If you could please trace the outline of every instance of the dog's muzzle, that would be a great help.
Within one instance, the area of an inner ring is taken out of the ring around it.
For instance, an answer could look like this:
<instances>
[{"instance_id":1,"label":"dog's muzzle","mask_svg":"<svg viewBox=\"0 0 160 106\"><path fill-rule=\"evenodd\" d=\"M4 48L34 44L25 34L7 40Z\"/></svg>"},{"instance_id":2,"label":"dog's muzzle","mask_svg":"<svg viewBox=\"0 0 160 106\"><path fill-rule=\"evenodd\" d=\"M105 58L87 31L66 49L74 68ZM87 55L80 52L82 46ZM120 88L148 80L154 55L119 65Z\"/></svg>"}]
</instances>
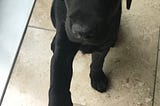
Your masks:
<instances>
[{"instance_id":1,"label":"dog's muzzle","mask_svg":"<svg viewBox=\"0 0 160 106\"><path fill-rule=\"evenodd\" d=\"M77 39L84 40L90 40L95 38L94 33L95 32L91 30L87 25L73 24L71 28L72 32L73 33L75 38Z\"/></svg>"}]
</instances>

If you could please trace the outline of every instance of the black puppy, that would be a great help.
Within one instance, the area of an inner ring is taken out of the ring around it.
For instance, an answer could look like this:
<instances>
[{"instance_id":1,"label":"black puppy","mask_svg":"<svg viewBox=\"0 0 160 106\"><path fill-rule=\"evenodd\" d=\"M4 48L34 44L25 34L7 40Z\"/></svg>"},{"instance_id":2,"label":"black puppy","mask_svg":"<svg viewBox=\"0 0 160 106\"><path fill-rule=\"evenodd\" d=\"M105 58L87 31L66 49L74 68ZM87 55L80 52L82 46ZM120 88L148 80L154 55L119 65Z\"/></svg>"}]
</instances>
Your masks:
<instances>
[{"instance_id":1,"label":"black puppy","mask_svg":"<svg viewBox=\"0 0 160 106\"><path fill-rule=\"evenodd\" d=\"M54 40L52 41L51 48L54 53L51 62L50 84L49 97L49 106L73 106L71 99L70 86L72 75L72 63L75 55L79 49L84 53L92 53L92 62L90 68L91 68L90 73L91 82L91 86L95 89L100 92L105 92L107 89L107 82L108 84L107 78L102 70L104 59L110 48L110 47L114 46L115 42L116 42L117 36L119 29L121 14L121 0L54 0L51 11L51 17L53 24L56 29L56 34ZM131 4L131 0L127 0L127 8L129 9Z\"/></svg>"}]
</instances>

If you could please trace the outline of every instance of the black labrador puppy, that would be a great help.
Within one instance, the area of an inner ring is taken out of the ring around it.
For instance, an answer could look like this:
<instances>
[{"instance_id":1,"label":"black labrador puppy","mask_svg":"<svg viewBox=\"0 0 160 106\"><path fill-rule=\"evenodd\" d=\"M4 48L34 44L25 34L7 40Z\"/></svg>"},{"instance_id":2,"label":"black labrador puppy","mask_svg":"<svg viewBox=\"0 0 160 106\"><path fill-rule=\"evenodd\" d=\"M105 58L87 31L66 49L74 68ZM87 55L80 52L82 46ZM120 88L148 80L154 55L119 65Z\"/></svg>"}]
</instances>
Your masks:
<instances>
[{"instance_id":1,"label":"black labrador puppy","mask_svg":"<svg viewBox=\"0 0 160 106\"><path fill-rule=\"evenodd\" d=\"M104 59L110 48L113 47L116 41L118 32L119 30L121 14L122 9L121 4L121 0L54 0L52 6L51 13L51 17L53 24L56 29L56 33L55 37L52 42L51 48L54 53L51 62L50 84L49 97L49 106L73 106L71 98L70 87L71 80L72 76L72 63L75 56L78 50L82 51L84 53L92 53L92 62L90 66L90 72L91 86L95 89L100 92L105 92L107 89L108 80L102 69L103 65ZM131 4L131 0L127 0L127 9L129 9Z\"/></svg>"}]
</instances>

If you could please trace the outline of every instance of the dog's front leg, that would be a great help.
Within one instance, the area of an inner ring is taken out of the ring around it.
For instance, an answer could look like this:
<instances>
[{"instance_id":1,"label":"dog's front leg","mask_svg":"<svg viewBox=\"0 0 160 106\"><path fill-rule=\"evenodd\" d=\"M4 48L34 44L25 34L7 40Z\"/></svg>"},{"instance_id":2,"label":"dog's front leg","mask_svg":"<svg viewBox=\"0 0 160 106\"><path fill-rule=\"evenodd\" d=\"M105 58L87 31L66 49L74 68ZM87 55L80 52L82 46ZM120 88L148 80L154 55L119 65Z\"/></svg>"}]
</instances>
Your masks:
<instances>
[{"instance_id":1,"label":"dog's front leg","mask_svg":"<svg viewBox=\"0 0 160 106\"><path fill-rule=\"evenodd\" d=\"M51 61L50 83L49 98L49 106L73 106L71 99L70 86L70 84L72 76L72 62L75 55L78 50L77 47L67 40L68 39L63 40L59 40L59 39L57 36L55 40L55 45L51 45L54 46L55 46L54 54Z\"/></svg>"},{"instance_id":2,"label":"dog's front leg","mask_svg":"<svg viewBox=\"0 0 160 106\"><path fill-rule=\"evenodd\" d=\"M91 86L96 90L100 92L105 92L107 90L108 84L108 80L102 69L103 67L103 65L105 57L109 50L109 47L108 49L102 52L93 52L92 55L92 62L90 66L91 69L90 70Z\"/></svg>"}]
</instances>

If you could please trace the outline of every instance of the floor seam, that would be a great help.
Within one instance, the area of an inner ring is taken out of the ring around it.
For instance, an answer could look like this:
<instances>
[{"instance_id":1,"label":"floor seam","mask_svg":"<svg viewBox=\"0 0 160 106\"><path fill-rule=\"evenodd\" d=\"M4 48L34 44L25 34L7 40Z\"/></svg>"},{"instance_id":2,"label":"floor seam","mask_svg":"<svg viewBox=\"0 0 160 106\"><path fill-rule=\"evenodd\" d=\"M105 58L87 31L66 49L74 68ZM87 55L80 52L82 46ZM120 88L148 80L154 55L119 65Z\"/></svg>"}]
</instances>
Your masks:
<instances>
[{"instance_id":1,"label":"floor seam","mask_svg":"<svg viewBox=\"0 0 160 106\"><path fill-rule=\"evenodd\" d=\"M54 29L49 29L36 26L28 25L28 27L37 29L49 31L57 31Z\"/></svg>"},{"instance_id":2,"label":"floor seam","mask_svg":"<svg viewBox=\"0 0 160 106\"><path fill-rule=\"evenodd\" d=\"M154 84L153 93L153 97L152 106L154 106L155 100L156 87L157 77L158 68L159 56L159 52L160 48L159 50L160 38L160 27L159 25L159 29L158 40L157 50L157 54L156 58L157 56L156 61L155 74Z\"/></svg>"}]
</instances>

